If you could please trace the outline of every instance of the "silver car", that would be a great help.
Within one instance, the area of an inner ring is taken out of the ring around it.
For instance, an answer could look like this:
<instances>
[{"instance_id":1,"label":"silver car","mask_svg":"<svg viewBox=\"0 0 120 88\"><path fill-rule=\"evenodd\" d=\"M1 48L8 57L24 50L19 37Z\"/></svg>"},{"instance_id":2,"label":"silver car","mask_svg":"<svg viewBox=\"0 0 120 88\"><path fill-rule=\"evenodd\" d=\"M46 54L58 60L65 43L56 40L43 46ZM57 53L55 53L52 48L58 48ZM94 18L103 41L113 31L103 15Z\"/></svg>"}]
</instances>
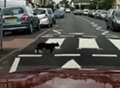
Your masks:
<instances>
[{"instance_id":1,"label":"silver car","mask_svg":"<svg viewBox=\"0 0 120 88\"><path fill-rule=\"evenodd\" d=\"M37 15L40 21L40 25L43 26L52 27L53 23L52 18L53 17L49 16L48 11L48 9L44 8L36 8L38 9L34 9L34 11Z\"/></svg>"},{"instance_id":2,"label":"silver car","mask_svg":"<svg viewBox=\"0 0 120 88\"><path fill-rule=\"evenodd\" d=\"M9 31L18 31L23 30L28 33L33 33L33 31L38 30L40 29L39 25L39 21L38 17L34 13L32 8L28 7L24 6L26 7L12 7L3 9L1 13L2 13L3 23L3 30L4 32Z\"/></svg>"}]
</instances>

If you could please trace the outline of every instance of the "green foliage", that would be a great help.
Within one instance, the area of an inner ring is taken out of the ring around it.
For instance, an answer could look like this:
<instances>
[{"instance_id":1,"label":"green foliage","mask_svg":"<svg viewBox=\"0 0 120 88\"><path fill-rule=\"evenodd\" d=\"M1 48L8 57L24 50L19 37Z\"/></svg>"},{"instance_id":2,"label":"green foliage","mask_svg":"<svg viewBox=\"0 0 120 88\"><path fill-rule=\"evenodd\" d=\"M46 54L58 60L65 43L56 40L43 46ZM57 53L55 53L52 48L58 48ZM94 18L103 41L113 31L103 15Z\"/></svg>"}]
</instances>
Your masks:
<instances>
[{"instance_id":1,"label":"green foliage","mask_svg":"<svg viewBox=\"0 0 120 88\"><path fill-rule=\"evenodd\" d=\"M110 9L112 7L113 3L114 0L95 0L91 1L90 9L91 8L92 9L96 9L94 8L99 9Z\"/></svg>"}]
</instances>

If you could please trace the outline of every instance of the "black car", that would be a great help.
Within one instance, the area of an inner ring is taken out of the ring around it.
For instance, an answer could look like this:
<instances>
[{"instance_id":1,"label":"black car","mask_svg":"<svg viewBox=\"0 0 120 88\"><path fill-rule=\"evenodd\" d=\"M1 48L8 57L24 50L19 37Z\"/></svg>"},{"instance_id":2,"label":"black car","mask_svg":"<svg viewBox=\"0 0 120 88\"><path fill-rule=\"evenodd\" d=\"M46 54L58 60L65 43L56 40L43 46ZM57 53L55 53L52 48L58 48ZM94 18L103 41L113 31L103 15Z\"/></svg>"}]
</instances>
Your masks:
<instances>
[{"instance_id":1,"label":"black car","mask_svg":"<svg viewBox=\"0 0 120 88\"><path fill-rule=\"evenodd\" d=\"M113 10L109 13L112 13L108 15L110 16L108 16L106 21L107 29L110 29L114 31L119 31L120 29L120 10Z\"/></svg>"},{"instance_id":2,"label":"black car","mask_svg":"<svg viewBox=\"0 0 120 88\"><path fill-rule=\"evenodd\" d=\"M39 20L35 13L34 14L33 9L27 6L22 7L22 6L20 7L12 7L3 9L1 12L3 20L3 30L4 32L9 31L18 31L23 30L28 33L32 33L35 31L33 30L38 30L40 29L39 24Z\"/></svg>"}]
</instances>

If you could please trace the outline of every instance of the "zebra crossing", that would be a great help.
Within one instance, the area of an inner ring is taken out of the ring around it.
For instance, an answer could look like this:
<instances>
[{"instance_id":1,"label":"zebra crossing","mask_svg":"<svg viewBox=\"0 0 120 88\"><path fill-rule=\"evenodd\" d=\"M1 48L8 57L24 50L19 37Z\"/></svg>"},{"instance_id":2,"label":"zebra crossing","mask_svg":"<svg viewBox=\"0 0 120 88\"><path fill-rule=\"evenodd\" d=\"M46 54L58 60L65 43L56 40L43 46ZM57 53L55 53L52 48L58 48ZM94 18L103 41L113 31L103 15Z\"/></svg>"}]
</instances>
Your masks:
<instances>
[{"instance_id":1,"label":"zebra crossing","mask_svg":"<svg viewBox=\"0 0 120 88\"><path fill-rule=\"evenodd\" d=\"M99 66L119 66L120 64L119 56L120 44L120 39L108 39L104 41L107 42L111 43L113 47L105 46L109 49L109 48L116 48L118 51L118 53L115 52L111 50L107 50L111 52L104 53L103 51L106 51L100 45L100 43L98 43L97 38L83 38L77 37L79 38L50 38L45 41L47 43L59 43L60 46L58 47L56 47L55 51L59 51L61 52L56 52L52 54L46 54L48 53L42 54L43 53L38 54L32 53L34 54L28 54L22 53L17 56L14 60L12 65L9 71L10 72L15 72L17 70L26 68L26 67L30 69L31 67L42 66L55 66L63 68L76 68L81 69L82 66L86 67L93 66L93 67L98 65ZM63 47L67 47L67 51L63 50L66 49ZM95 52L90 52L93 50L95 50ZM101 52L96 52L96 51L100 51ZM102 40L101 43L103 43ZM83 52L80 51L84 50L83 51ZM71 52L68 52L69 51Z\"/></svg>"},{"instance_id":2,"label":"zebra crossing","mask_svg":"<svg viewBox=\"0 0 120 88\"><path fill-rule=\"evenodd\" d=\"M78 38L77 37L76 42L71 42L69 43L70 42L65 41L68 39L64 38L51 38L47 40L46 43L57 43L58 42L59 43L59 47L56 47L56 49L61 49L62 47L62 45L63 47L65 43L68 43L67 46L68 45L69 47L69 44L72 43L72 44L77 43L79 44L75 44L78 46L75 46L77 50L78 49L97 49L98 50L102 48L102 46L101 48L99 43L98 45L98 41L97 43L96 38ZM106 43L108 40L113 46L114 47L116 47L119 51L120 49L120 39L107 39ZM108 47L109 49L112 48L112 47ZM101 43L103 43L102 40ZM69 48L71 48L70 46Z\"/></svg>"}]
</instances>

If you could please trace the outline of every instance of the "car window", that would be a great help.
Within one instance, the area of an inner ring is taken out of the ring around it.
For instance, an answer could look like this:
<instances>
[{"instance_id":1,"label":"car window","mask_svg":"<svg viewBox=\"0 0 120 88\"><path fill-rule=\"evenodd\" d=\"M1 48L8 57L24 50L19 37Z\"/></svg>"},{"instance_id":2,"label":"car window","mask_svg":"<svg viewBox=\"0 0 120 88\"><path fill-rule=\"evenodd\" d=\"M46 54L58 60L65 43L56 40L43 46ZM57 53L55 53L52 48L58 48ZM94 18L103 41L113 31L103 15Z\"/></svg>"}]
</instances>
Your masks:
<instances>
[{"instance_id":1,"label":"car window","mask_svg":"<svg viewBox=\"0 0 120 88\"><path fill-rule=\"evenodd\" d=\"M26 7L27 12L29 15L33 15L33 9L29 7Z\"/></svg>"},{"instance_id":2,"label":"car window","mask_svg":"<svg viewBox=\"0 0 120 88\"><path fill-rule=\"evenodd\" d=\"M44 10L35 9L34 12L37 14L45 14L47 12Z\"/></svg>"},{"instance_id":3,"label":"car window","mask_svg":"<svg viewBox=\"0 0 120 88\"><path fill-rule=\"evenodd\" d=\"M120 17L120 11L116 11L115 14L116 17Z\"/></svg>"},{"instance_id":4,"label":"car window","mask_svg":"<svg viewBox=\"0 0 120 88\"><path fill-rule=\"evenodd\" d=\"M48 14L52 14L52 10L48 9Z\"/></svg>"},{"instance_id":5,"label":"car window","mask_svg":"<svg viewBox=\"0 0 120 88\"><path fill-rule=\"evenodd\" d=\"M7 8L3 10L3 15L16 15L24 13L24 10L21 8Z\"/></svg>"}]
</instances>

